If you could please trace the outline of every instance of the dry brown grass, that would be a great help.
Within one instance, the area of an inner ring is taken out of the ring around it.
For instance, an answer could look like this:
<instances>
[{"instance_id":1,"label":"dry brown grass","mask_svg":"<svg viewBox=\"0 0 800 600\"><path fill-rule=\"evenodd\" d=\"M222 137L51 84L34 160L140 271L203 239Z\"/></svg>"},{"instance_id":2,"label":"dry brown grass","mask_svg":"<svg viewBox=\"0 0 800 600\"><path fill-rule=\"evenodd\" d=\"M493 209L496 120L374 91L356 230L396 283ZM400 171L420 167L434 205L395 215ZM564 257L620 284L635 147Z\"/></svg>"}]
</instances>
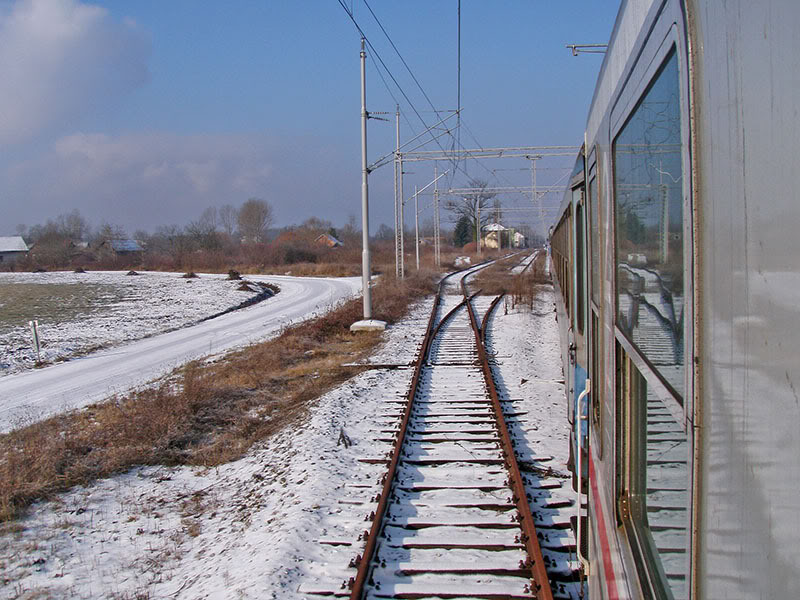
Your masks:
<instances>
[{"instance_id":1,"label":"dry brown grass","mask_svg":"<svg viewBox=\"0 0 800 600\"><path fill-rule=\"evenodd\" d=\"M291 327L277 339L241 350L214 364L190 364L184 367L176 380L153 389L93 406L80 412L61 415L0 436L0 522L17 518L31 502L140 465L215 465L238 458L254 444L297 422L308 412L316 398L358 372L359 368L346 365L367 355L380 340L380 335L367 333L351 334L348 326L361 317L361 299L347 302L323 317ZM406 313L411 302L435 289L431 271L399 281L387 276L373 291L373 317L394 323Z\"/></svg>"},{"instance_id":2,"label":"dry brown grass","mask_svg":"<svg viewBox=\"0 0 800 600\"><path fill-rule=\"evenodd\" d=\"M524 255L518 254L513 256L500 259L477 272L470 282L470 289L474 291L480 289L484 295L490 295L495 296L506 292L512 283L513 277L511 273L511 269L518 265Z\"/></svg>"},{"instance_id":3,"label":"dry brown grass","mask_svg":"<svg viewBox=\"0 0 800 600\"><path fill-rule=\"evenodd\" d=\"M550 282L549 276L545 272L546 258L546 254L542 251L528 268L521 273L514 277L508 291L513 307L520 305L527 306L532 310L539 286Z\"/></svg>"},{"instance_id":4,"label":"dry brown grass","mask_svg":"<svg viewBox=\"0 0 800 600\"><path fill-rule=\"evenodd\" d=\"M511 271L523 258L530 255L529 251L523 254L519 254L499 260L490 266L479 271L475 276L470 285L472 290L481 289L483 295L498 295L506 292L511 300L512 307L519 305L532 307L538 285L550 282L544 270L546 257L542 251L533 263L521 273L512 276Z\"/></svg>"}]
</instances>

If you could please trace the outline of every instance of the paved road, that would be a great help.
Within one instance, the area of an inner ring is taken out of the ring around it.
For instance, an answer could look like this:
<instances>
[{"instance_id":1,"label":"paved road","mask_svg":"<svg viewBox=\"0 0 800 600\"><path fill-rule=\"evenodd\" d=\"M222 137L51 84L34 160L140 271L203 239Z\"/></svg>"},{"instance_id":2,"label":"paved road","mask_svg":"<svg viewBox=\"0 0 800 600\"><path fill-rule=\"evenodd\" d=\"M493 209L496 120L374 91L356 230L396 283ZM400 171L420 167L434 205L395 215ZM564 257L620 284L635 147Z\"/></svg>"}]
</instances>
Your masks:
<instances>
[{"instance_id":1,"label":"paved road","mask_svg":"<svg viewBox=\"0 0 800 600\"><path fill-rule=\"evenodd\" d=\"M188 361L230 350L273 337L284 325L321 313L340 300L352 297L360 291L360 278L301 278L274 276L248 276L249 279L275 282L281 287L281 292L274 297L248 308L233 312L197 325L112 348L45 368L0 378L0 433L63 411L82 407L153 381Z\"/></svg>"}]
</instances>

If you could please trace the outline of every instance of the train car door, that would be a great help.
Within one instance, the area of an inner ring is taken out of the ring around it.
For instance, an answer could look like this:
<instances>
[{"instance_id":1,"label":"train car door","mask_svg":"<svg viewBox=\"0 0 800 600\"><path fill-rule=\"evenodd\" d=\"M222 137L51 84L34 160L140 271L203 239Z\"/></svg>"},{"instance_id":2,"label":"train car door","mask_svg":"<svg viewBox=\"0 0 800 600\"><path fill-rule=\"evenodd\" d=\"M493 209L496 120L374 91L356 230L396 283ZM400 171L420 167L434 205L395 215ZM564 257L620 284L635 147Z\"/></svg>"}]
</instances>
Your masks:
<instances>
[{"instance_id":1,"label":"train car door","mask_svg":"<svg viewBox=\"0 0 800 600\"><path fill-rule=\"evenodd\" d=\"M581 464L581 475L585 479L587 471L588 433L588 415L589 393L587 389L588 367L588 345L587 316L588 296L587 265L586 190L583 163L584 156L582 152L570 183L573 220L572 242L573 270L571 313L570 368L571 407L573 430L573 455L577 463Z\"/></svg>"}]
</instances>

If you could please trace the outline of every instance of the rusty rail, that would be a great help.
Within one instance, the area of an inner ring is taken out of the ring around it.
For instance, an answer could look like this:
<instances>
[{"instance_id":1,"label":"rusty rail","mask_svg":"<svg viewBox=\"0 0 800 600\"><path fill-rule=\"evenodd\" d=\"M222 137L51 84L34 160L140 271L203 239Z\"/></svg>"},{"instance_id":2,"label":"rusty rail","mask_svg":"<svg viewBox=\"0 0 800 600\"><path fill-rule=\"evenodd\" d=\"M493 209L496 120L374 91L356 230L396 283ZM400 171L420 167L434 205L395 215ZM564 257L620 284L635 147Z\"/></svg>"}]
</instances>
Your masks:
<instances>
[{"instance_id":1,"label":"rusty rail","mask_svg":"<svg viewBox=\"0 0 800 600\"><path fill-rule=\"evenodd\" d=\"M487 354L482 342L481 332L471 303L467 302L468 313L477 342L478 354L495 415L501 440L502 451L505 461L505 466L510 475L510 481L514 494L512 500L516 507L520 516L524 539L522 539L529 557L528 564L523 565L530 569L534 592L537 600L552 600L552 593L532 514L529 506L522 476L518 466L510 434L506 424Z\"/></svg>"},{"instance_id":2,"label":"rusty rail","mask_svg":"<svg viewBox=\"0 0 800 600\"><path fill-rule=\"evenodd\" d=\"M378 505L374 514L372 525L369 532L364 532L367 536L363 554L358 556L355 561L357 568L356 578L350 580L351 588L350 600L361 600L369 572L370 564L376 550L378 537L382 528L395 475L400 457L400 451L404 442L412 407L417 390L421 373L430 349L431 341L440 328L456 311L461 305L448 312L434 329L437 312L445 282L453 273L441 281L436 295L424 338L415 366L411 383L407 395L402 422L392 451L392 455L387 472L383 475L383 487L378 499Z\"/></svg>"},{"instance_id":3,"label":"rusty rail","mask_svg":"<svg viewBox=\"0 0 800 600\"><path fill-rule=\"evenodd\" d=\"M521 518L522 540L529 557L525 564L520 562L520 569L531 571L532 590L538 600L552 600L552 594L532 516L511 440L505 421L481 334L472 306L471 301L479 292L468 295L464 277L461 282L464 300L444 316L439 323L434 324L446 278L440 283L417 360L407 396L400 428L395 441L389 466L382 479L383 487L377 498L378 503L369 532L364 532L366 543L363 554L356 557L357 575L348 582L351 591L350 600L359 600L363 599L370 572L371 562L376 552L378 538L382 529L400 457L400 451L403 446L422 370L429 354L432 340L441 328L462 305L466 304L473 331L476 337L478 353L501 437L502 452L513 492L513 501ZM488 314L494 309L502 295L493 302Z\"/></svg>"},{"instance_id":4,"label":"rusty rail","mask_svg":"<svg viewBox=\"0 0 800 600\"><path fill-rule=\"evenodd\" d=\"M505 296L506 292L504 291L493 300L483 318L480 327L480 339L482 344L485 344L486 333L488 321L491 315L499 303Z\"/></svg>"}]
</instances>

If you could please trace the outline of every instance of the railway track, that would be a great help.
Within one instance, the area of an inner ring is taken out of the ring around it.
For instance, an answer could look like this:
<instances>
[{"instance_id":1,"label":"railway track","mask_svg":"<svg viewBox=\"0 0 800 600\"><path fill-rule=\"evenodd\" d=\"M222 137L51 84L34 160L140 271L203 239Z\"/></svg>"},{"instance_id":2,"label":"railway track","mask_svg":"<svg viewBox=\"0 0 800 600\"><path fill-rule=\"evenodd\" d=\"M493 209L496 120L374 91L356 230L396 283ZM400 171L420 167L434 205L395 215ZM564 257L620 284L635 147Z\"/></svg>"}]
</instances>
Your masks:
<instances>
[{"instance_id":1,"label":"railway track","mask_svg":"<svg viewBox=\"0 0 800 600\"><path fill-rule=\"evenodd\" d=\"M498 299L467 295L466 279L478 269L474 268L443 282L433 310L405 404L398 412L399 427L392 430L393 452L384 459L389 465L368 528L359 536L365 548L351 563L358 573L345 584L351 598L530 598L577 597L574 584L577 578L568 532L570 516L563 511L572 504L566 496L558 497L563 479L549 475L543 465L549 457L530 457L521 465L517 460L515 446L524 443L524 414L515 410L513 399L505 398L495 387L491 363L482 341L489 316ZM452 294L456 282L462 287L463 297Z\"/></svg>"}]
</instances>

